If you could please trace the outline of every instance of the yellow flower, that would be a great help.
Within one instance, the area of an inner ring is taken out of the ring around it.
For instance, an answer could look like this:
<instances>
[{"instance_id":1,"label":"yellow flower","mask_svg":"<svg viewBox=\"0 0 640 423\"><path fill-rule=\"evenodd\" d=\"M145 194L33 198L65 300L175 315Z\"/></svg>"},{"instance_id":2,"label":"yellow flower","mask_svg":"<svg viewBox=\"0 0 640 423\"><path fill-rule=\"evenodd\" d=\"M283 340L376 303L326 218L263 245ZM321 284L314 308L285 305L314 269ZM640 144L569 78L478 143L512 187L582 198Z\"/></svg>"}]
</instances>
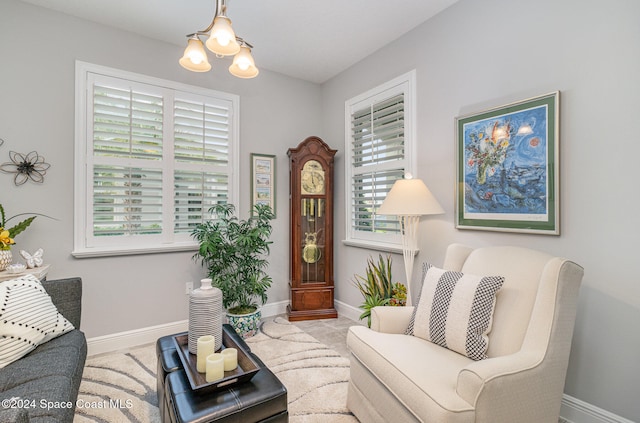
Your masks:
<instances>
[{"instance_id":1,"label":"yellow flower","mask_svg":"<svg viewBox=\"0 0 640 423\"><path fill-rule=\"evenodd\" d=\"M1 243L4 248L11 246L10 245L15 243L13 239L9 237L9 231L5 230L3 230L5 229L0 227L0 245Z\"/></svg>"}]
</instances>

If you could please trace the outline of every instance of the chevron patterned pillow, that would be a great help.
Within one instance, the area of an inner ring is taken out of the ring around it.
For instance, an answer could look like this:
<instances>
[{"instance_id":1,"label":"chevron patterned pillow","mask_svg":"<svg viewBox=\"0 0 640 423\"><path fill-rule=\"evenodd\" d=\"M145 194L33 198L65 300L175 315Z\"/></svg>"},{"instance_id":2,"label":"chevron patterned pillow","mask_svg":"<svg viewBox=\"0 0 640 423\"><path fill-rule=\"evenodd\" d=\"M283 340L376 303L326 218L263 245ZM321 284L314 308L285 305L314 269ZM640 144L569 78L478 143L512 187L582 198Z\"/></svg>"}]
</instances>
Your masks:
<instances>
[{"instance_id":1,"label":"chevron patterned pillow","mask_svg":"<svg viewBox=\"0 0 640 423\"><path fill-rule=\"evenodd\" d=\"M464 355L474 360L480 360L486 358L493 313L497 293L504 283L504 276L478 276L440 269L425 263L423 285L421 293L406 333L426 340Z\"/></svg>"},{"instance_id":2,"label":"chevron patterned pillow","mask_svg":"<svg viewBox=\"0 0 640 423\"><path fill-rule=\"evenodd\" d=\"M28 275L0 283L0 369L24 356L39 345L74 329L73 325L60 314L39 280L32 275Z\"/></svg>"}]
</instances>

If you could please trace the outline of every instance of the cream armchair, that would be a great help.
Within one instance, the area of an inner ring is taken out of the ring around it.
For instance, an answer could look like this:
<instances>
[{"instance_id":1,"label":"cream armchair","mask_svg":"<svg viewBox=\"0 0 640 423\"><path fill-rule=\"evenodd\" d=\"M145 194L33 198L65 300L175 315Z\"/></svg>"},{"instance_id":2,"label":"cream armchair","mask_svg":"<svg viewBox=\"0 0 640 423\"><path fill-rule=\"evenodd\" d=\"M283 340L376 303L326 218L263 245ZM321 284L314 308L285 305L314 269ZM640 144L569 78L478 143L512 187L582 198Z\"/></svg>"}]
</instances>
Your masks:
<instances>
[{"instance_id":1,"label":"cream armchair","mask_svg":"<svg viewBox=\"0 0 640 423\"><path fill-rule=\"evenodd\" d=\"M414 307L378 307L373 309L371 329L360 326L350 328L347 339L351 364L347 406L361 422L497 423L557 423L559 414L576 312L578 293L584 270L573 262L529 249L514 247L491 247L475 249L455 244L448 248L443 268L471 274L505 276L505 282L497 296L486 359L477 361L417 337L405 334Z\"/></svg>"}]
</instances>

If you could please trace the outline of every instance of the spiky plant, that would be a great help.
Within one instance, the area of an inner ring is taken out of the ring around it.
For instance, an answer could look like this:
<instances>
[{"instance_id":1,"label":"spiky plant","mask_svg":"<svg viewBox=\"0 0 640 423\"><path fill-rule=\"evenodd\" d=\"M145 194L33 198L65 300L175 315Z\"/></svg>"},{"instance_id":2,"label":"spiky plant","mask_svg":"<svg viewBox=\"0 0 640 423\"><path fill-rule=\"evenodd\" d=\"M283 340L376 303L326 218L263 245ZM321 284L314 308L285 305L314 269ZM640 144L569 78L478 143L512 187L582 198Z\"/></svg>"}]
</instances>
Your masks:
<instances>
[{"instance_id":1,"label":"spiky plant","mask_svg":"<svg viewBox=\"0 0 640 423\"><path fill-rule=\"evenodd\" d=\"M378 262L376 264L371 256L367 259L367 266L364 276L356 275L353 283L358 289L364 297L364 303L360 306L364 311L360 316L361 320L366 318L369 328L371 324L371 311L374 307L388 305L394 296L394 285L392 281L392 260L390 254L383 258L382 254L379 254Z\"/></svg>"}]
</instances>

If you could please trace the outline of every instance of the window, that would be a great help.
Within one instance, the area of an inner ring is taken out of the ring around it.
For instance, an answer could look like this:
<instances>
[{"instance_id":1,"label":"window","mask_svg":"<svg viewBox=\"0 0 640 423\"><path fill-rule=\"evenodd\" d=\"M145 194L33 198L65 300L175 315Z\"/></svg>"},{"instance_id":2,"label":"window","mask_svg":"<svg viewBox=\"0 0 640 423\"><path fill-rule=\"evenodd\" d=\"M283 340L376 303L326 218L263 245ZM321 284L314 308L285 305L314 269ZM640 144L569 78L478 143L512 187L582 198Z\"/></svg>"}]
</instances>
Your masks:
<instances>
[{"instance_id":1,"label":"window","mask_svg":"<svg viewBox=\"0 0 640 423\"><path fill-rule=\"evenodd\" d=\"M385 249L397 249L401 244L400 226L395 216L383 216L376 213L394 182L403 177L404 172L414 172L415 116L414 96L415 84L415 70L345 102L346 143L345 148L346 154L347 208L347 231L345 243L351 245L360 245Z\"/></svg>"},{"instance_id":2,"label":"window","mask_svg":"<svg viewBox=\"0 0 640 423\"><path fill-rule=\"evenodd\" d=\"M236 202L238 180L232 169L237 169L238 133L238 100L237 96L79 62L76 67L76 108L75 215L74 257L171 251L196 248L190 234L194 227L208 217L208 208L217 203Z\"/></svg>"}]
</instances>

